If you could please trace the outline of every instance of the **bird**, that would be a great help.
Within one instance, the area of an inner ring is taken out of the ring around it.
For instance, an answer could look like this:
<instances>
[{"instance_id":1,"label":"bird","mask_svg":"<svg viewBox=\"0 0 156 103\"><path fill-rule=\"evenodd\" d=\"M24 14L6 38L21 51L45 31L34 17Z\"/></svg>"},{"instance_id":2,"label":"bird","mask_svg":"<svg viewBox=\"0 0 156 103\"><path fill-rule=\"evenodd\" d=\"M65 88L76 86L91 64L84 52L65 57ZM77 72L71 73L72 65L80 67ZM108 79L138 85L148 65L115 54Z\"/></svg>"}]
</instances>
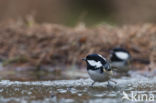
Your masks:
<instances>
[{"instance_id":1,"label":"bird","mask_svg":"<svg viewBox=\"0 0 156 103\"><path fill-rule=\"evenodd\" d=\"M113 49L112 49L110 53L110 57L109 57L110 59L110 63L112 68L117 68L117 72L123 73L127 73L129 70L129 65L131 60L131 56L129 52L125 49L120 47L118 47Z\"/></svg>"},{"instance_id":2,"label":"bird","mask_svg":"<svg viewBox=\"0 0 156 103\"><path fill-rule=\"evenodd\" d=\"M81 59L84 60L86 62L87 66L87 70L90 77L93 81L92 85L90 86L92 86L97 82L103 82L108 81L108 86L109 84L110 86L109 81L115 82L113 83L117 83L115 81L111 80L111 75L112 77L113 73L111 69L109 61L101 55L99 54L91 54L87 55L85 58Z\"/></svg>"}]
</instances>

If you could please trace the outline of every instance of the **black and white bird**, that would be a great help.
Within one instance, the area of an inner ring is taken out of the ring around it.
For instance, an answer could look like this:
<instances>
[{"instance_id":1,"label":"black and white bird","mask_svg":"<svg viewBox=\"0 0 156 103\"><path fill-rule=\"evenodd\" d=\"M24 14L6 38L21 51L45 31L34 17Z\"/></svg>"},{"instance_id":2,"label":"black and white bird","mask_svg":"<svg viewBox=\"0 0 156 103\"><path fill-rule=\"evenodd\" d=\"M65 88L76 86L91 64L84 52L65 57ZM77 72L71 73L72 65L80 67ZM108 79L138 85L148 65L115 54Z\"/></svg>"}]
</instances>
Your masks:
<instances>
[{"instance_id":1,"label":"black and white bird","mask_svg":"<svg viewBox=\"0 0 156 103\"><path fill-rule=\"evenodd\" d=\"M113 69L113 67L117 68L117 71L121 73L127 73L129 69L129 63L131 59L131 55L130 54L126 49L122 48L114 48L111 52L110 56L110 60L111 62L110 63L112 67Z\"/></svg>"},{"instance_id":2,"label":"black and white bird","mask_svg":"<svg viewBox=\"0 0 156 103\"><path fill-rule=\"evenodd\" d=\"M109 81L113 81L111 80L110 80L113 73L111 69L110 64L104 57L98 54L91 54L89 55L85 58L81 59L85 61L86 61L87 66L87 70L90 77L94 82L92 83L92 87L93 86L95 82L103 82L108 81L108 85L109 85Z\"/></svg>"}]
</instances>

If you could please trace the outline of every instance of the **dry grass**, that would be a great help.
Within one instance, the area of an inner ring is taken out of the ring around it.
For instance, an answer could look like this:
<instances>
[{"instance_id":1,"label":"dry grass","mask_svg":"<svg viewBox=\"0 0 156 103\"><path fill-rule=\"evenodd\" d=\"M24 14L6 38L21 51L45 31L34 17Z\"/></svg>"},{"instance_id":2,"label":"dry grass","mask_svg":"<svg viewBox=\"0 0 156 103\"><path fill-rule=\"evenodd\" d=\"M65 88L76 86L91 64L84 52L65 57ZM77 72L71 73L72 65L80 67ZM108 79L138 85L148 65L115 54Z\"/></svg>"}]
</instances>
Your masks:
<instances>
[{"instance_id":1,"label":"dry grass","mask_svg":"<svg viewBox=\"0 0 156 103\"><path fill-rule=\"evenodd\" d=\"M154 60L152 54L155 54L156 50L156 25L151 24L135 25L127 25L120 27L114 27L107 25L103 25L93 28L85 28L82 24L74 28L70 28L58 25L52 24L39 24L28 22L19 21L15 22L11 21L11 22L0 23L0 57L7 59L20 58L24 58L23 62L26 62L32 65L43 64L51 64L55 65L66 64L71 64L75 63L79 65L82 63L80 59L84 57L90 53L100 53L106 57L111 49L119 45L128 49L134 58L141 58L147 60Z\"/></svg>"}]
</instances>

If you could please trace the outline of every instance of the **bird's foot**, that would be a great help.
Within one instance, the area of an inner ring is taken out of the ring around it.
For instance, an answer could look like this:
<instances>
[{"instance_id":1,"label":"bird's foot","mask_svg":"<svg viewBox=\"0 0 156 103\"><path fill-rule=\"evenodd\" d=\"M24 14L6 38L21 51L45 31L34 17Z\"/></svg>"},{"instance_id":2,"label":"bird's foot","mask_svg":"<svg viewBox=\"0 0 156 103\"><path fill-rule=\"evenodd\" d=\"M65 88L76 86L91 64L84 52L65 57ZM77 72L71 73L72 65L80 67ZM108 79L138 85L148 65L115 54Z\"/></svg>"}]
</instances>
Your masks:
<instances>
[{"instance_id":1,"label":"bird's foot","mask_svg":"<svg viewBox=\"0 0 156 103\"><path fill-rule=\"evenodd\" d=\"M109 83L109 80L107 86L109 88L113 86Z\"/></svg>"},{"instance_id":2,"label":"bird's foot","mask_svg":"<svg viewBox=\"0 0 156 103\"><path fill-rule=\"evenodd\" d=\"M90 87L93 87L95 83L96 82L93 82Z\"/></svg>"},{"instance_id":3,"label":"bird's foot","mask_svg":"<svg viewBox=\"0 0 156 103\"><path fill-rule=\"evenodd\" d=\"M112 89L113 87L114 89L114 86L110 84L109 80L107 86L107 87ZM113 82L116 83L118 82Z\"/></svg>"},{"instance_id":4,"label":"bird's foot","mask_svg":"<svg viewBox=\"0 0 156 103\"><path fill-rule=\"evenodd\" d=\"M112 82L116 84L117 84L117 82L112 80L109 80Z\"/></svg>"}]
</instances>

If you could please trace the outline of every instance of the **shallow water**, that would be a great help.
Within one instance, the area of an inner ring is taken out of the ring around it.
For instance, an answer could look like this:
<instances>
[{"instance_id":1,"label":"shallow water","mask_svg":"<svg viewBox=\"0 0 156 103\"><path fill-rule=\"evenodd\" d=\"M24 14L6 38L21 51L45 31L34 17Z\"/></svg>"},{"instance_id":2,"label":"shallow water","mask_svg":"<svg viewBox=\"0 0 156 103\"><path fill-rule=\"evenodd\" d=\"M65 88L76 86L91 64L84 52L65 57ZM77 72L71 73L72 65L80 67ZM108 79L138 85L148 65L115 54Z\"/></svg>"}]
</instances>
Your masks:
<instances>
[{"instance_id":1,"label":"shallow water","mask_svg":"<svg viewBox=\"0 0 156 103\"><path fill-rule=\"evenodd\" d=\"M0 103L120 103L122 102L127 103L131 103L132 101L133 100L122 99L123 95L123 92L129 95L130 99L134 98L132 97L131 98L132 92L134 92L138 95L134 99L139 100L139 96L141 96L141 94L146 94L147 98L144 98L143 101L142 101L138 103L143 103L147 100L148 103L149 101L150 95L154 95L154 101L150 101L150 103L155 103L156 101L156 77L150 78L145 77L140 75L134 75L136 76L128 77L124 77L117 79L112 79L117 82L117 84L111 83L111 86L107 86L107 82L101 83L96 83L92 88L91 86L92 80L88 79L68 80L45 81L23 82L17 81L1 80L0 83Z\"/></svg>"},{"instance_id":2,"label":"shallow water","mask_svg":"<svg viewBox=\"0 0 156 103\"><path fill-rule=\"evenodd\" d=\"M117 84L112 83L111 81L111 86L107 86L107 82L100 83L96 83L93 87L91 85L93 81L89 79L84 79L88 77L88 75L86 71L82 71L86 69L79 70L75 69L77 67L72 67L69 69L64 69L62 74L62 69L57 69L49 68L47 67L38 71L35 70L30 68L30 69L23 67L13 69L5 68L0 65L0 103L122 103L129 103L136 102L143 103L145 102L150 103L155 103L156 101L156 77L152 76L148 71L145 75L143 75L137 72L129 72L130 76L128 77L121 77L113 80L117 82ZM151 94L154 98L154 100L148 100L151 98ZM129 97L125 99L122 97L126 95L125 94ZM142 94L146 96L147 97L141 98ZM43 80L41 81L35 81L37 80ZM4 80L4 79L8 79L9 80ZM68 79L73 79L71 80L67 80ZM79 79L79 78L83 78L83 79ZM46 81L49 80L51 81Z\"/></svg>"}]
</instances>

